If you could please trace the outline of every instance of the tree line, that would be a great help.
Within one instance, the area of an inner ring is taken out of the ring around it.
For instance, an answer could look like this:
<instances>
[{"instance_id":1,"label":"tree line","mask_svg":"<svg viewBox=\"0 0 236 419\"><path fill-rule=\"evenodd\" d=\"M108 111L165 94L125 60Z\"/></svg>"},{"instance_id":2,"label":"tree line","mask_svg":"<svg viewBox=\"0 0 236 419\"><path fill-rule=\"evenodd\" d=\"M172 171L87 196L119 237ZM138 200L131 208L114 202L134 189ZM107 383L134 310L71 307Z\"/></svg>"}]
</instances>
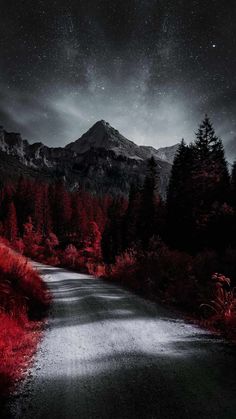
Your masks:
<instances>
[{"instance_id":1,"label":"tree line","mask_svg":"<svg viewBox=\"0 0 236 419\"><path fill-rule=\"evenodd\" d=\"M194 142L188 145L182 140L177 151L173 164L165 203L161 198L157 188L158 168L154 158L149 159L147 174L144 184L141 188L136 185L131 185L127 209L124 214L122 206L114 203L109 218L103 237L104 256L107 262L114 262L115 256L128 248L139 245L143 250L147 250L154 237L160 239L173 249L183 250L193 254L204 249L213 249L222 250L229 246L236 246L235 226L236 220L236 163L233 167L232 174L230 174L221 139L217 136L207 115L199 128Z\"/></svg>"},{"instance_id":2,"label":"tree line","mask_svg":"<svg viewBox=\"0 0 236 419\"><path fill-rule=\"evenodd\" d=\"M0 235L10 242L17 250L29 256L49 263L67 266L123 280L144 292L149 288L154 293L172 297L178 301L182 299L190 305L195 301L195 307L210 291L209 279L215 270L229 276L235 281L236 271L234 260L236 253L236 163L231 169L226 160L222 141L216 134L207 115L200 125L193 143L187 144L182 139L173 163L166 200L162 199L158 190L158 162L152 157L147 163L147 172L143 185L132 184L127 198L123 196L103 196L93 195L85 191L71 192L67 190L62 182L49 185L27 179L20 178L17 184L3 184L0 189Z\"/></svg>"}]
</instances>

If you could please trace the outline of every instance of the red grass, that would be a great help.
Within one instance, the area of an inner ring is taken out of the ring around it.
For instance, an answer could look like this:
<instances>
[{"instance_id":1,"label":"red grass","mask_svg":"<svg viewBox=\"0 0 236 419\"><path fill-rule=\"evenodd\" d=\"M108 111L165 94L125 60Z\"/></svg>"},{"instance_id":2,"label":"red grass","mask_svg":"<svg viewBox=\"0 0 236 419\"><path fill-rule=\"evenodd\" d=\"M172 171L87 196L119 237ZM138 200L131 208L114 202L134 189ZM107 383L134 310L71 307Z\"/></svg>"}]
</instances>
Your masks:
<instances>
[{"instance_id":1,"label":"red grass","mask_svg":"<svg viewBox=\"0 0 236 419\"><path fill-rule=\"evenodd\" d=\"M44 284L38 274L31 266L24 257L15 253L4 245L0 243L0 361L0 396L6 395L14 386L17 381L24 376L27 367L36 348L41 335L43 315L50 302L50 297Z\"/></svg>"}]
</instances>

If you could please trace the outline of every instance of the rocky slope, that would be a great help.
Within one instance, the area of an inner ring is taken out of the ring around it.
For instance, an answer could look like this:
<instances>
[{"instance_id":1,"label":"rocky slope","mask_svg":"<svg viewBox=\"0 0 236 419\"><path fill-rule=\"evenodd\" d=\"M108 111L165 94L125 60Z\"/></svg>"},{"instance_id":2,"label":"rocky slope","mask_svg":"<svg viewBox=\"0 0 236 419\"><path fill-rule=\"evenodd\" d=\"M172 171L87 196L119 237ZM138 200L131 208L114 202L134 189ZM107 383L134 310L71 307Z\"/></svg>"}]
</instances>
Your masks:
<instances>
[{"instance_id":1,"label":"rocky slope","mask_svg":"<svg viewBox=\"0 0 236 419\"><path fill-rule=\"evenodd\" d=\"M164 196L167 186L172 162L177 146L169 147L157 150L151 147L139 146L124 137L106 122L102 120L93 125L82 137L62 148L49 147L39 142L32 144L22 138L20 134L7 132L0 126L0 174L2 178L14 179L21 175L52 181L62 178L70 189L77 189L84 188L96 193L110 193L115 194L128 192L131 182L142 182L145 176L147 159L153 155L157 162L159 173L160 191Z\"/></svg>"}]
</instances>

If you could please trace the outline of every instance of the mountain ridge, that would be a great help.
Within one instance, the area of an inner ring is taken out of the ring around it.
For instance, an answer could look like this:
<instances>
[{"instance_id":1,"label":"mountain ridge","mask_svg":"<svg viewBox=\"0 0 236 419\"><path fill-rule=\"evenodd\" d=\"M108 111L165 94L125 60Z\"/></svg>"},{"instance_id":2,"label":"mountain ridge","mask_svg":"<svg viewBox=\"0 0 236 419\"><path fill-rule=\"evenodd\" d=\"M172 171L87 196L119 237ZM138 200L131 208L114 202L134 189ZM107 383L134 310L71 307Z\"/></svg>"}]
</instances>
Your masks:
<instances>
[{"instance_id":1,"label":"mountain ridge","mask_svg":"<svg viewBox=\"0 0 236 419\"><path fill-rule=\"evenodd\" d=\"M159 173L160 190L163 195L165 194L171 168L171 164L176 150L177 144L171 148L157 149L147 146L140 146L129 140L121 134L106 121L102 120L96 122L91 128L78 139L68 144L64 147L50 147L39 141L31 144L18 133L5 132L4 127L0 127L0 172L3 177L16 177L20 175L41 178L51 181L63 178L70 189L83 188L93 192L120 193L128 193L131 182L142 182L145 175L146 160L153 155L157 162Z\"/></svg>"}]
</instances>

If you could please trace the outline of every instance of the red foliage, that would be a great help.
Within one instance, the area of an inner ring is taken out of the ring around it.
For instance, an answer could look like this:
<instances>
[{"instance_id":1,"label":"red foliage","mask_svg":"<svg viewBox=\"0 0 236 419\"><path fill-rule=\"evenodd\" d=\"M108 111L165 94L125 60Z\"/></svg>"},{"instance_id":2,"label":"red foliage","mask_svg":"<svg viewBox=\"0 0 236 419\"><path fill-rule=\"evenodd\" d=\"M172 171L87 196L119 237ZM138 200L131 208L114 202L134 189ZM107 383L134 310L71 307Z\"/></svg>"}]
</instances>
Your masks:
<instances>
[{"instance_id":1,"label":"red foliage","mask_svg":"<svg viewBox=\"0 0 236 419\"><path fill-rule=\"evenodd\" d=\"M15 206L13 202L12 201L8 204L7 209L7 215L4 228L5 232L5 236L9 239L9 241L13 242L16 240L18 232L17 222L17 218Z\"/></svg>"},{"instance_id":2,"label":"red foliage","mask_svg":"<svg viewBox=\"0 0 236 419\"><path fill-rule=\"evenodd\" d=\"M0 235L4 236L12 247L20 253L24 254L33 259L42 262L95 272L103 272L103 268L97 270L95 265L103 266L101 259L101 239L108 218L107 214L113 200L108 196L98 197L83 191L75 192L69 192L62 182L49 185L27 179L20 178L17 185L5 185L0 191Z\"/></svg>"},{"instance_id":3,"label":"red foliage","mask_svg":"<svg viewBox=\"0 0 236 419\"><path fill-rule=\"evenodd\" d=\"M30 322L26 320L21 322L2 312L0 315L0 357L1 361L0 368L0 396L6 396L14 387L18 380L22 378L25 374L32 357L36 350L37 345L41 336L42 322Z\"/></svg>"},{"instance_id":4,"label":"red foliage","mask_svg":"<svg viewBox=\"0 0 236 419\"><path fill-rule=\"evenodd\" d=\"M25 258L14 252L1 243L0 246L0 357L1 361L0 366L0 395L6 394L12 388L16 381L22 377L31 358L36 349L37 343L40 338L43 314L50 302L50 297L46 288L43 282L36 271L30 265Z\"/></svg>"},{"instance_id":5,"label":"red foliage","mask_svg":"<svg viewBox=\"0 0 236 419\"><path fill-rule=\"evenodd\" d=\"M225 334L235 339L236 335L236 289L231 287L231 280L224 275L216 273L212 274L212 287L211 300L208 302L201 305L201 307L205 312L205 316L207 316L207 324L222 330Z\"/></svg>"},{"instance_id":6,"label":"red foliage","mask_svg":"<svg viewBox=\"0 0 236 419\"><path fill-rule=\"evenodd\" d=\"M29 217L27 223L24 224L23 242L25 247L24 251L26 255L33 257L38 254L39 248L40 243L42 239L41 233L39 231L35 231L34 228L31 217Z\"/></svg>"},{"instance_id":7,"label":"red foliage","mask_svg":"<svg viewBox=\"0 0 236 419\"><path fill-rule=\"evenodd\" d=\"M214 271L223 272L232 279L232 286L236 284L235 249L226 250L220 257L209 247L196 254L181 251L186 247L169 248L164 242L173 243L167 235L172 234L175 243L186 233L179 228L175 217L175 228L170 231L166 224L167 216L165 204L156 198L153 208L152 194L147 200L145 194L151 191L134 187L130 194L129 201L121 197L97 196L81 190L72 192L68 191L63 182L49 185L21 178L16 186L7 184L0 190L0 234L7 238L13 248L33 259L53 265L62 266L100 276L106 275L144 294L158 297L193 313L199 312L201 302L210 301L210 278ZM236 223L235 212L229 205L218 202L211 207L211 211L199 212L199 217L195 217L195 224L201 226L208 224L208 229L204 234L215 237L217 229L215 223L222 214L228 217L226 224L222 224L222 230L226 227L234 232ZM184 214L185 201L188 194L184 194L184 206L180 208ZM199 240L195 234L192 240ZM28 308L29 315L33 310ZM29 300L35 297L30 295Z\"/></svg>"}]
</instances>

